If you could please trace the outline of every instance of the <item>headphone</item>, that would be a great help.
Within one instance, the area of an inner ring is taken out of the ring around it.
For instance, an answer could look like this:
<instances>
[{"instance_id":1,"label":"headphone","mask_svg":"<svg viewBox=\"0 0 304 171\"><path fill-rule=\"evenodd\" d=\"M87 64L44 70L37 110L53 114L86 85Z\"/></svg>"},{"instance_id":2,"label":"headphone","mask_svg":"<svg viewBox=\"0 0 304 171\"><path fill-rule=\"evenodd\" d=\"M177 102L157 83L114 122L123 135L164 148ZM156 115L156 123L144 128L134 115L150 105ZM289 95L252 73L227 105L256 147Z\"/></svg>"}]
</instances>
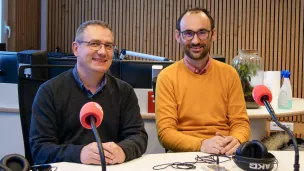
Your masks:
<instances>
[{"instance_id":1,"label":"headphone","mask_svg":"<svg viewBox=\"0 0 304 171\"><path fill-rule=\"evenodd\" d=\"M3 157L0 162L0 171L28 171L30 170L30 166L26 158L19 154L10 154Z\"/></svg>"},{"instance_id":2,"label":"headphone","mask_svg":"<svg viewBox=\"0 0 304 171\"><path fill-rule=\"evenodd\" d=\"M268 171L272 170L277 161L274 155L268 152L267 147L261 142L257 140L252 140L254 141L248 141L241 144L238 148L235 153L232 157L233 161L235 162L237 166L244 170L249 171L258 171L256 170L263 171Z\"/></svg>"}]
</instances>

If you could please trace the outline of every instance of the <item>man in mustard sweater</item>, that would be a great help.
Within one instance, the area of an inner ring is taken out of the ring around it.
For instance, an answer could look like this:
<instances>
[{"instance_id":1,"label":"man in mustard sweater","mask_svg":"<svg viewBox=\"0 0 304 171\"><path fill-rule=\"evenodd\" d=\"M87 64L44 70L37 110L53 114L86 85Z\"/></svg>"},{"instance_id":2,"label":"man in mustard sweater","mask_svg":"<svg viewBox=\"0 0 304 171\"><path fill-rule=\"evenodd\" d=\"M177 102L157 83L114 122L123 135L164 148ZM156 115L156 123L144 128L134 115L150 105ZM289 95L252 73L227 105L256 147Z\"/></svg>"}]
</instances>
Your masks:
<instances>
[{"instance_id":1,"label":"man in mustard sweater","mask_svg":"<svg viewBox=\"0 0 304 171\"><path fill-rule=\"evenodd\" d=\"M175 152L182 151L202 151L208 153L224 154L229 155L236 151L239 145L245 141L249 140L250 134L250 126L243 93L239 77L235 69L229 65L210 58L210 51L211 45L216 37L216 30L214 27L214 22L207 10L199 8L196 8L185 11L178 20L175 33L177 42L181 44L184 52L184 58L181 60L164 69L158 76L156 90L156 122L159 139L161 144L167 149Z\"/></svg>"}]
</instances>

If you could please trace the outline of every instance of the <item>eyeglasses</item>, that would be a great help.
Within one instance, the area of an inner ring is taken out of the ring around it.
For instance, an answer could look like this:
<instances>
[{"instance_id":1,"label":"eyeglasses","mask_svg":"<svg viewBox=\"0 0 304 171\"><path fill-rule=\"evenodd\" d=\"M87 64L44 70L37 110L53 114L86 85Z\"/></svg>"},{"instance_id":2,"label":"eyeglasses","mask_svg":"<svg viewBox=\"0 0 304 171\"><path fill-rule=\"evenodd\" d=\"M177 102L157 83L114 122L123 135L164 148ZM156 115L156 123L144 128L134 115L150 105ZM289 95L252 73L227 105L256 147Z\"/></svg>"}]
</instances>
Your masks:
<instances>
[{"instance_id":1,"label":"eyeglasses","mask_svg":"<svg viewBox=\"0 0 304 171\"><path fill-rule=\"evenodd\" d=\"M102 45L104 46L107 51L112 51L116 45L115 45L111 43L103 43L95 41L76 41L79 43L87 43L87 44L91 50L97 51L101 49Z\"/></svg>"},{"instance_id":2,"label":"eyeglasses","mask_svg":"<svg viewBox=\"0 0 304 171\"><path fill-rule=\"evenodd\" d=\"M207 30L203 29L205 30L200 30L196 32L191 30L187 30L179 32L182 34L183 39L187 40L191 40L193 39L195 34L197 35L199 39L204 40L206 40L209 36L209 32L213 31L211 30Z\"/></svg>"}]
</instances>

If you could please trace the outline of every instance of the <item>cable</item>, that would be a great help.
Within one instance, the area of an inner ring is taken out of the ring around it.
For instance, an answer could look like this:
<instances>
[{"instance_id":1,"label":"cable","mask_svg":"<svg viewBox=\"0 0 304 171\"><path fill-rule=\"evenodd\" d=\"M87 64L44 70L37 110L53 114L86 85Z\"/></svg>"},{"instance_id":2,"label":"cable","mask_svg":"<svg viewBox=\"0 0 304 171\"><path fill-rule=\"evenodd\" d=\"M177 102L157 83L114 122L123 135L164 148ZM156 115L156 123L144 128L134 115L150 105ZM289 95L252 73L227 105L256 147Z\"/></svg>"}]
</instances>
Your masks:
<instances>
[{"instance_id":1,"label":"cable","mask_svg":"<svg viewBox=\"0 0 304 171\"><path fill-rule=\"evenodd\" d=\"M226 162L231 160L231 157L223 155L210 154L212 155L202 156L197 155L195 158L195 162L181 162L167 163L154 166L153 165L153 170L161 170L171 166L172 168L179 169L189 170L192 169L196 169L195 163L202 163L213 164L217 163L217 164ZM219 162L219 157L222 157L227 158L226 160ZM217 157L217 159L214 158Z\"/></svg>"},{"instance_id":2,"label":"cable","mask_svg":"<svg viewBox=\"0 0 304 171\"><path fill-rule=\"evenodd\" d=\"M275 159L274 164L276 164L276 167L274 171L277 171L279 162L277 159Z\"/></svg>"},{"instance_id":3,"label":"cable","mask_svg":"<svg viewBox=\"0 0 304 171\"><path fill-rule=\"evenodd\" d=\"M194 169L197 167L193 164L195 164L195 162L186 162L184 163L176 162L174 163L168 163L154 166L153 169L156 170L161 170L166 168L170 166L173 168L178 169L182 169L187 170Z\"/></svg>"},{"instance_id":4,"label":"cable","mask_svg":"<svg viewBox=\"0 0 304 171\"><path fill-rule=\"evenodd\" d=\"M199 163L201 163L216 164L223 163L231 160L231 157L225 155L217 154L210 154L212 155L204 156L199 156L197 155L198 156L194 159ZM220 161L219 162L219 158L218 157L222 157L226 158L226 160ZM216 160L215 157L217 157L217 158ZM217 160L218 158L218 162Z\"/></svg>"}]
</instances>

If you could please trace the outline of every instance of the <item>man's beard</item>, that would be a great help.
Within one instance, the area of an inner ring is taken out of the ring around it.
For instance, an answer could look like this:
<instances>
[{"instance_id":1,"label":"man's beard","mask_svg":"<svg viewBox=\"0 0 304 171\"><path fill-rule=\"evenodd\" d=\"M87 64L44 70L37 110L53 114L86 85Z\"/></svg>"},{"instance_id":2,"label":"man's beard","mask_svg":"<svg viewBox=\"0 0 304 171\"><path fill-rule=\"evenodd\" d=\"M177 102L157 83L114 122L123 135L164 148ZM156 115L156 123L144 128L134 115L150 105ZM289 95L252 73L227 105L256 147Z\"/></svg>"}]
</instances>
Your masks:
<instances>
[{"instance_id":1,"label":"man's beard","mask_svg":"<svg viewBox=\"0 0 304 171\"><path fill-rule=\"evenodd\" d=\"M199 44L193 45L195 44L190 44L189 46L184 48L184 53L190 58L194 60L200 60L206 57L209 52L210 52L211 46L210 44ZM203 50L199 56L197 57L194 56L192 52L191 54L190 48L191 50L191 47L196 47L194 46L198 46L202 48L203 48Z\"/></svg>"}]
</instances>

